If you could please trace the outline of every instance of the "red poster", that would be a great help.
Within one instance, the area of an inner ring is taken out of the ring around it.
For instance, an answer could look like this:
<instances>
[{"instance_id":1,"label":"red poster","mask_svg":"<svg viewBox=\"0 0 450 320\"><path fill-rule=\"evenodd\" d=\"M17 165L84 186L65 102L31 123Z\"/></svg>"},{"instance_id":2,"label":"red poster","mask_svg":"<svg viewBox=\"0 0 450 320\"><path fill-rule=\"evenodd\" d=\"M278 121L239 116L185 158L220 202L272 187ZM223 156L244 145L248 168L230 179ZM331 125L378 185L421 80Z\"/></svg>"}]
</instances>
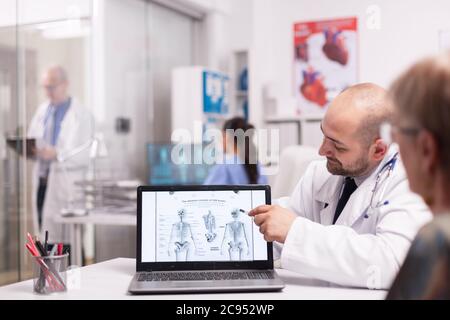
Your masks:
<instances>
[{"instance_id":1,"label":"red poster","mask_svg":"<svg viewBox=\"0 0 450 320\"><path fill-rule=\"evenodd\" d=\"M344 89L357 82L357 17L350 18L294 23L294 49L295 95L297 99L298 114L319 114L324 113L330 101Z\"/></svg>"}]
</instances>

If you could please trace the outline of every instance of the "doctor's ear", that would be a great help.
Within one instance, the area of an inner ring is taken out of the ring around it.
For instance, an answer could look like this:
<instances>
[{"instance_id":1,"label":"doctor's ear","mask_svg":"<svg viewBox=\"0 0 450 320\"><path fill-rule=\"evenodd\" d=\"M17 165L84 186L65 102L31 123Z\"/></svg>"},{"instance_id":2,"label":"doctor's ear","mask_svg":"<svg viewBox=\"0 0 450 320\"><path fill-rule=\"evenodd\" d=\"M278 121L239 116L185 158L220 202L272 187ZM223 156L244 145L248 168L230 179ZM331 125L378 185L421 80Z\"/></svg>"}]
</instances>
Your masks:
<instances>
[{"instance_id":1,"label":"doctor's ear","mask_svg":"<svg viewBox=\"0 0 450 320\"><path fill-rule=\"evenodd\" d=\"M369 152L373 157L373 159L377 161L381 161L385 156L388 150L388 146L384 141L383 139L379 138L377 138L370 148Z\"/></svg>"}]
</instances>

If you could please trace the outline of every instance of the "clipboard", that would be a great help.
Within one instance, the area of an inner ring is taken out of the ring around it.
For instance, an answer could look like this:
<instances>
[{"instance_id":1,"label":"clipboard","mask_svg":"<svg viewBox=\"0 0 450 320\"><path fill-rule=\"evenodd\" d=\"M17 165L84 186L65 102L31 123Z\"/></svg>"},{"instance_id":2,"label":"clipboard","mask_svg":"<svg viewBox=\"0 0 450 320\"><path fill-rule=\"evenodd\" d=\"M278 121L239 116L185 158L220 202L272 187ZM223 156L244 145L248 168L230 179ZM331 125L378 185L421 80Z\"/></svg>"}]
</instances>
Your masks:
<instances>
[{"instance_id":1,"label":"clipboard","mask_svg":"<svg viewBox=\"0 0 450 320\"><path fill-rule=\"evenodd\" d=\"M7 145L11 148L15 150L18 154L24 156L24 152L23 148L25 142L26 145L26 157L29 158L35 158L36 139L34 138L11 137L7 137L6 140Z\"/></svg>"}]
</instances>

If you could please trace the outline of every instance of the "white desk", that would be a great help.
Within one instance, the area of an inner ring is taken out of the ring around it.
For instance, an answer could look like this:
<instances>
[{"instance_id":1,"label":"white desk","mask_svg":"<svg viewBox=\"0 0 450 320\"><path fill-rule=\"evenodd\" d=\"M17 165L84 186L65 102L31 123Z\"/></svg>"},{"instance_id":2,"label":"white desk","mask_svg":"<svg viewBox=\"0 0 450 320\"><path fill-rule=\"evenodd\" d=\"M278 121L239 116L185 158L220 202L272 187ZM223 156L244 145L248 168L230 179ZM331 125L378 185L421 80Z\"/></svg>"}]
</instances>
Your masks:
<instances>
[{"instance_id":1,"label":"white desk","mask_svg":"<svg viewBox=\"0 0 450 320\"><path fill-rule=\"evenodd\" d=\"M32 280L25 281L6 286L0 288L0 300L7 299L30 299L34 300L55 299L158 299L167 300L174 299L187 300L212 299L235 300L243 299L252 300L257 300L322 299L384 299L387 291L342 288L332 287L321 281L311 280L289 271L277 269L278 274L286 283L284 290L280 292L256 293L199 294L155 295L134 296L127 293L127 289L135 270L135 259L119 258L81 268L81 284L80 289L75 289L64 293L47 296L37 295L32 292Z\"/></svg>"},{"instance_id":2,"label":"white desk","mask_svg":"<svg viewBox=\"0 0 450 320\"><path fill-rule=\"evenodd\" d=\"M58 223L67 224L70 228L70 235L71 253L72 259L71 263L78 266L82 266L82 225L86 224L118 226L136 226L137 222L136 219L136 215L120 213L109 214L105 213L93 213L83 216L68 217L58 216L54 218L55 222Z\"/></svg>"}]
</instances>

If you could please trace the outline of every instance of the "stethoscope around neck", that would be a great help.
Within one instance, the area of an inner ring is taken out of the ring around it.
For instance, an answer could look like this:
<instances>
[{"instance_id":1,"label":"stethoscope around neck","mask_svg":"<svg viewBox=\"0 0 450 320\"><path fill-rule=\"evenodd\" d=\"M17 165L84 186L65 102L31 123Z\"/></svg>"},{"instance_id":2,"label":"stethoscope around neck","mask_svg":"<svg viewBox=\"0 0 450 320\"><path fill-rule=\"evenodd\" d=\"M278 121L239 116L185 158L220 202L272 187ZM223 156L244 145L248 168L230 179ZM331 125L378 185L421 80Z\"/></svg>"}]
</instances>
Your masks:
<instances>
[{"instance_id":1,"label":"stethoscope around neck","mask_svg":"<svg viewBox=\"0 0 450 320\"><path fill-rule=\"evenodd\" d=\"M392 158L387 162L382 167L377 174L374 186L371 191L372 193L370 201L369 206L364 215L364 218L369 218L370 214L381 207L389 204L389 201L384 199L387 187L389 184L389 178L391 175L397 161L398 157L398 152L396 152Z\"/></svg>"}]
</instances>

